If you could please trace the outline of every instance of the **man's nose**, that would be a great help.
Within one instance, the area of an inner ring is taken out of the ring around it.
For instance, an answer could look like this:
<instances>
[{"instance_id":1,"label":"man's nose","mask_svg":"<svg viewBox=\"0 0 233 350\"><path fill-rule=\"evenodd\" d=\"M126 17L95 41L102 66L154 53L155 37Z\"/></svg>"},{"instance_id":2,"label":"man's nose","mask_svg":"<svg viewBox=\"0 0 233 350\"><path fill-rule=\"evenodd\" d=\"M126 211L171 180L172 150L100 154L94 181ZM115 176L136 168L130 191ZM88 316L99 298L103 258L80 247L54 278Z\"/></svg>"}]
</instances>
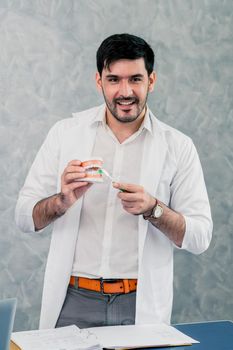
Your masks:
<instances>
[{"instance_id":1,"label":"man's nose","mask_svg":"<svg viewBox=\"0 0 233 350\"><path fill-rule=\"evenodd\" d=\"M132 95L132 87L131 87L129 82L125 80L122 80L120 84L119 93L121 95L125 97L128 97Z\"/></svg>"}]
</instances>

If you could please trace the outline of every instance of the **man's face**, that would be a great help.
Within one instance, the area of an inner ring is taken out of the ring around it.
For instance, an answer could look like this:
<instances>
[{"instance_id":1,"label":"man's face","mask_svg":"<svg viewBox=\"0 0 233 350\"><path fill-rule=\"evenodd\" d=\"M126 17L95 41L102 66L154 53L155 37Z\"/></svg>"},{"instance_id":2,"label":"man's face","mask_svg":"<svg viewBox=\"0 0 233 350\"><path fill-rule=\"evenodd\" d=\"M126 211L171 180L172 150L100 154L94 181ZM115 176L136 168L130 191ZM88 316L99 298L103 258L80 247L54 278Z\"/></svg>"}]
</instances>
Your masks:
<instances>
[{"instance_id":1,"label":"man's face","mask_svg":"<svg viewBox=\"0 0 233 350\"><path fill-rule=\"evenodd\" d=\"M149 77L145 67L144 58L134 59L136 60L121 59L111 64L109 68L104 68L101 77L98 72L96 75L97 88L102 91L107 107L107 117L113 117L122 123L134 122L138 118L144 116L148 93L152 91L155 83L156 77L154 71Z\"/></svg>"}]
</instances>

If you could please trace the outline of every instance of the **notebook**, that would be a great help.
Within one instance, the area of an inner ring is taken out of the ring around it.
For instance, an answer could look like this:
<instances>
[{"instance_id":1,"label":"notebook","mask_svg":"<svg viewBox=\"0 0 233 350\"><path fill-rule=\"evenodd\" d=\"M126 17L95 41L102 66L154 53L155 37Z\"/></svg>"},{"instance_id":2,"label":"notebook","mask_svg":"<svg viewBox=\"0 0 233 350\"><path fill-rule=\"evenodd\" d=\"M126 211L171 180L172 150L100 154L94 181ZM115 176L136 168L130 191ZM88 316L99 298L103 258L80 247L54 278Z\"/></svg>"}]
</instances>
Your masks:
<instances>
[{"instance_id":1,"label":"notebook","mask_svg":"<svg viewBox=\"0 0 233 350\"><path fill-rule=\"evenodd\" d=\"M99 343L95 335L89 332L88 329L80 329L74 325L59 328L51 329L46 329L26 331L12 333L11 350L77 350L103 350Z\"/></svg>"},{"instance_id":2,"label":"notebook","mask_svg":"<svg viewBox=\"0 0 233 350\"><path fill-rule=\"evenodd\" d=\"M135 325L113 326L99 327L84 329L80 329L74 325L52 329L47 329L18 332L12 333L12 345L11 350L96 350L100 350L104 348L121 350L124 349L142 349L154 347L177 346L182 345L189 345L199 342L182 333L175 328L164 324L153 324L151 325Z\"/></svg>"},{"instance_id":3,"label":"notebook","mask_svg":"<svg viewBox=\"0 0 233 350\"><path fill-rule=\"evenodd\" d=\"M11 334L13 329L15 315L17 302L17 299L13 298L10 299L0 300L0 349L3 350L9 350Z\"/></svg>"}]
</instances>

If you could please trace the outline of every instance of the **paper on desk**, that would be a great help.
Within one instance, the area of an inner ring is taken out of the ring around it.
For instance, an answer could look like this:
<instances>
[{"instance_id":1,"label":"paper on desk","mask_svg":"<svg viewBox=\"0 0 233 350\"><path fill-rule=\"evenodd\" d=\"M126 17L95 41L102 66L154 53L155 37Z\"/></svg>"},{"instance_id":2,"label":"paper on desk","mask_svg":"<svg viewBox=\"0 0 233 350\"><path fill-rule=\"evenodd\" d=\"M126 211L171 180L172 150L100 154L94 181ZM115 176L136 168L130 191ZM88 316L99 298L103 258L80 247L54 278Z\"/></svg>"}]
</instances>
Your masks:
<instances>
[{"instance_id":1,"label":"paper on desk","mask_svg":"<svg viewBox=\"0 0 233 350\"><path fill-rule=\"evenodd\" d=\"M113 349L132 348L138 348L153 347L166 346L189 345L193 343L199 343L199 342L188 336L179 331L173 327L165 324L153 324L149 325L135 325L100 327L89 328L90 332L95 334L99 341L101 345L105 348Z\"/></svg>"},{"instance_id":2,"label":"paper on desk","mask_svg":"<svg viewBox=\"0 0 233 350\"><path fill-rule=\"evenodd\" d=\"M12 333L11 339L15 343L23 350L88 350L98 350L102 349L98 343L98 341L95 336L90 334L88 330L81 330L74 325L70 326L53 329L41 330L28 331L24 332L18 332Z\"/></svg>"}]
</instances>

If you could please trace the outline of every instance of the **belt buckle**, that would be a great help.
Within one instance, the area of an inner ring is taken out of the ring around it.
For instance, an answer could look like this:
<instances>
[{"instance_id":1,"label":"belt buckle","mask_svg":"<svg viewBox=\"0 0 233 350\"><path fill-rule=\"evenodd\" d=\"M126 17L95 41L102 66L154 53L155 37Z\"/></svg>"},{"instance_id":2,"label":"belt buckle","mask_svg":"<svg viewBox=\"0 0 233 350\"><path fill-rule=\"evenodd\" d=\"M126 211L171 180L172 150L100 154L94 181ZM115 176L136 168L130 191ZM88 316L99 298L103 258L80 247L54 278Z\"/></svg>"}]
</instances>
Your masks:
<instances>
[{"instance_id":1,"label":"belt buckle","mask_svg":"<svg viewBox=\"0 0 233 350\"><path fill-rule=\"evenodd\" d=\"M105 293L104 290L104 282L110 282L114 281L112 279L108 279L100 278L100 290L102 295L104 295L108 296L114 294L112 293Z\"/></svg>"}]
</instances>

